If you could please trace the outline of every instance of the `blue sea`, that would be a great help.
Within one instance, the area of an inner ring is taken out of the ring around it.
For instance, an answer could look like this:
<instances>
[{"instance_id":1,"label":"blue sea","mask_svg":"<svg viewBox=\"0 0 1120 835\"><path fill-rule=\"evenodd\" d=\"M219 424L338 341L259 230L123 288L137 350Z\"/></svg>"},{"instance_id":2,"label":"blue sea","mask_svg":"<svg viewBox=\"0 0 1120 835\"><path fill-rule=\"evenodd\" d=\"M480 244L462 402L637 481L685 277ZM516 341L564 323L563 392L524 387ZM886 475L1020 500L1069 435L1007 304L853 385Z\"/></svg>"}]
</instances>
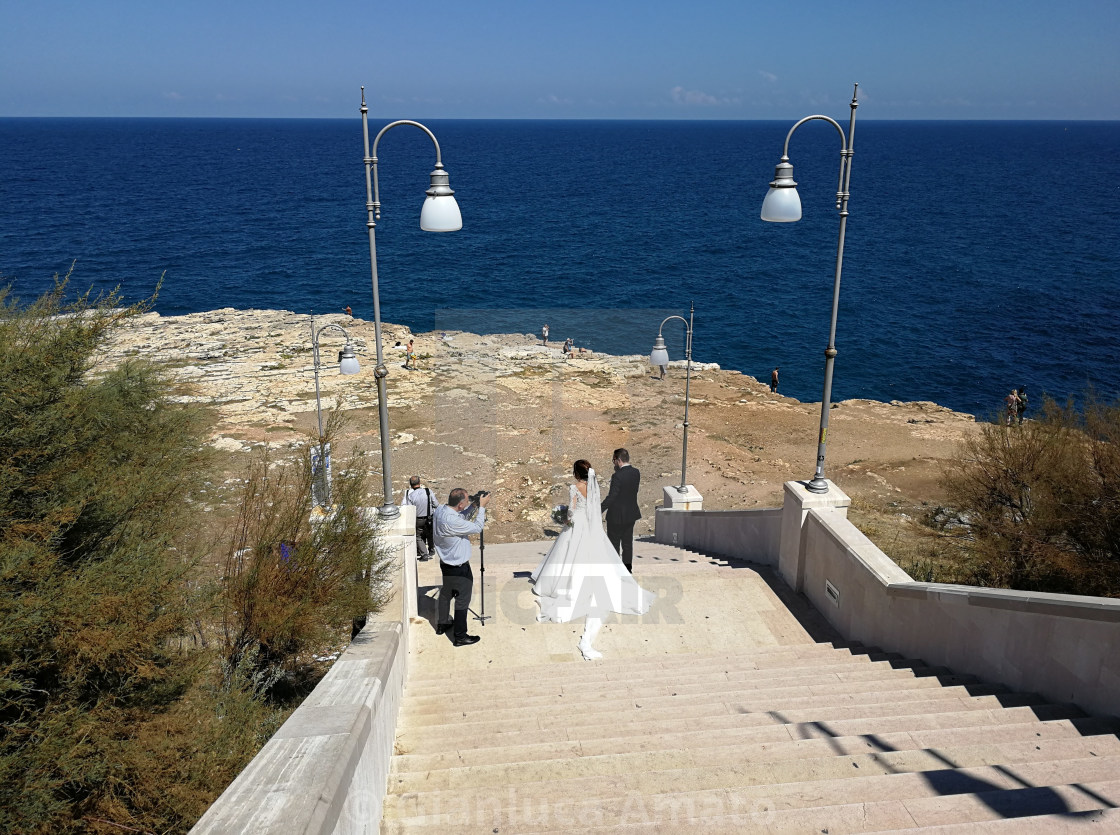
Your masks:
<instances>
[{"instance_id":1,"label":"blue sea","mask_svg":"<svg viewBox=\"0 0 1120 835\"><path fill-rule=\"evenodd\" d=\"M388 132L378 149L383 213L377 229L382 318L421 331L537 332L548 321L553 338L615 353L648 353L663 317L695 309L694 356L768 380L771 367L781 366L781 392L807 401L820 399L838 226L835 198L840 148L836 130L819 121L799 128L789 150L805 213L800 224L766 224L758 212L791 122L432 121L465 221L461 233L423 234L417 220L435 153L424 133L405 126ZM1062 401L1092 388L1106 400L1120 395L1120 122L888 122L864 117L857 124L832 397L933 401L982 416L992 415L1010 388L1026 385L1036 405L1044 392ZM126 300L147 298L165 274L155 310L172 315L226 307L335 312L350 304L356 316L372 319L361 122L345 120L0 119L0 278L28 301L74 264L73 290L122 288ZM664 327L672 358L683 357L684 327L674 321ZM389 120L371 119L371 134Z\"/></svg>"}]
</instances>

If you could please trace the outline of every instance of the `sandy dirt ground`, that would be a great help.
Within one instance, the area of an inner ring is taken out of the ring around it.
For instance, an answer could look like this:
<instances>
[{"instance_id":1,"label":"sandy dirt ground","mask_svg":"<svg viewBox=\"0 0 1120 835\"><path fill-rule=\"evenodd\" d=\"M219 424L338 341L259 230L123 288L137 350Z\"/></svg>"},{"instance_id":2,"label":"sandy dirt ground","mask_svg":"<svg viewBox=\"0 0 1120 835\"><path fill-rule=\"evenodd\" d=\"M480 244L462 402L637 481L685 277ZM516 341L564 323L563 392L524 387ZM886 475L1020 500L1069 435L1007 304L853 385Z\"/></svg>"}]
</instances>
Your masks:
<instances>
[{"instance_id":1,"label":"sandy dirt ground","mask_svg":"<svg viewBox=\"0 0 1120 835\"><path fill-rule=\"evenodd\" d=\"M488 535L494 543L541 540L551 529L550 509L566 500L572 461L586 457L600 474L605 494L615 447L626 447L642 475L638 536L652 532L654 508L661 503L663 486L680 484L685 382L684 362L672 362L667 379L659 380L645 357L586 355L565 359L558 346L543 347L531 335L417 334L387 323L384 334L394 499L415 473L444 500L453 486L494 491ZM306 454L306 443L317 434L309 317L283 311L235 311L230 309L179 317L142 316L128 326L105 355L109 364L137 354L168 362L183 399L211 406L217 419L211 443L230 454L227 470L235 476L241 456L268 443L280 460ZM687 480L702 493L706 510L780 506L783 482L813 476L820 406L775 394L754 378L703 363L697 355L690 386ZM831 411L825 474L852 497L858 525L860 512L910 519L940 499L938 481L943 464L977 426L973 417L932 404L850 400L835 404ZM339 404L350 421L336 445L336 461L355 447L370 451L369 467L380 468L372 323L338 315L316 318L317 327L333 322L347 329L364 368L356 377L339 376L335 358L344 338L331 328L321 335L323 408ZM415 337L418 368L404 369L403 343ZM381 503L380 471L371 473L371 504ZM235 495L236 478L230 479L215 505Z\"/></svg>"}]
</instances>

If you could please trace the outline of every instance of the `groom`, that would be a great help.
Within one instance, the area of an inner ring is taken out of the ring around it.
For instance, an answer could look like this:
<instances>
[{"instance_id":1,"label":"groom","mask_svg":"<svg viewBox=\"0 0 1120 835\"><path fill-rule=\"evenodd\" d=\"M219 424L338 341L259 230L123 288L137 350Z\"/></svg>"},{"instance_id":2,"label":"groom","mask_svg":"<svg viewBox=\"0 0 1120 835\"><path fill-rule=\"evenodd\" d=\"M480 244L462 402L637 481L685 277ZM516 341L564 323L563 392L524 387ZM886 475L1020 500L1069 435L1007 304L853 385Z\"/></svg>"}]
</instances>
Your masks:
<instances>
[{"instance_id":1,"label":"groom","mask_svg":"<svg viewBox=\"0 0 1120 835\"><path fill-rule=\"evenodd\" d=\"M614 472L612 476L608 495L601 502L602 509L606 511L606 530L609 540L619 553L626 568L632 573L633 545L633 527L641 515L637 499L640 480L640 471L630 465L630 457L626 448L618 448L613 455Z\"/></svg>"}]
</instances>

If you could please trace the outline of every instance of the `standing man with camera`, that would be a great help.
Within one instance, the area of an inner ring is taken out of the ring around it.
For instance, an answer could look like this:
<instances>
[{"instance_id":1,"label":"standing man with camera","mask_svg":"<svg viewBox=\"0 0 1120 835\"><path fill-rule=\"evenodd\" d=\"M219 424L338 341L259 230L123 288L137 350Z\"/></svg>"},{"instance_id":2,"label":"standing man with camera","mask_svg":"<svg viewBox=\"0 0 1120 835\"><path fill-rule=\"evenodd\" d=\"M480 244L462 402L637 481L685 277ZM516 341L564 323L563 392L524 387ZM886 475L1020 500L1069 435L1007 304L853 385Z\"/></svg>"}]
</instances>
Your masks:
<instances>
[{"instance_id":1,"label":"standing man with camera","mask_svg":"<svg viewBox=\"0 0 1120 835\"><path fill-rule=\"evenodd\" d=\"M420 477L415 475L410 478L409 487L405 492L401 502L401 507L412 504L416 509L416 528L415 535L417 552L419 561L430 560L433 549L433 514L437 504L429 488L422 486Z\"/></svg>"},{"instance_id":2,"label":"standing man with camera","mask_svg":"<svg viewBox=\"0 0 1120 835\"><path fill-rule=\"evenodd\" d=\"M439 596L437 610L437 635L451 631L453 645L457 647L477 643L481 637L467 634L467 616L473 589L473 574L469 561L471 553L470 536L482 533L485 521L485 510L490 498L489 493L482 491L470 498L462 487L451 490L447 505L440 505L435 509L433 530L435 551L439 558L443 581ZM455 599L454 620L450 619L451 598ZM477 515L468 512L477 505Z\"/></svg>"},{"instance_id":3,"label":"standing man with camera","mask_svg":"<svg viewBox=\"0 0 1120 835\"><path fill-rule=\"evenodd\" d=\"M601 507L606 513L606 532L611 543L618 551L625 566L632 574L633 546L633 529L636 522L641 516L638 501L640 474L637 468L630 465L630 455L624 447L615 450L613 456L614 472L612 476L608 495L601 502Z\"/></svg>"}]
</instances>

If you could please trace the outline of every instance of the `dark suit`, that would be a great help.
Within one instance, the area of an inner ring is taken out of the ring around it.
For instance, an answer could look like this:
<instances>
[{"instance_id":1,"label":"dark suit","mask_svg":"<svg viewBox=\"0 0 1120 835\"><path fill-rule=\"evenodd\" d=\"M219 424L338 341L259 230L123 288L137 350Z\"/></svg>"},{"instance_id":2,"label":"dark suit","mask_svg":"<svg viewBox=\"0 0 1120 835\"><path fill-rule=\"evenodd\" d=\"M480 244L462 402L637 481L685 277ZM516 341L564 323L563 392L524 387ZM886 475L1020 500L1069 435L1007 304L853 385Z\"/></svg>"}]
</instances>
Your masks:
<instances>
[{"instance_id":1,"label":"dark suit","mask_svg":"<svg viewBox=\"0 0 1120 835\"><path fill-rule=\"evenodd\" d=\"M637 468L627 465L616 470L612 477L608 494L601 502L602 509L606 511L606 533L612 544L618 551L627 569L632 571L633 547L633 529L636 521L642 517L638 504L638 493L641 474Z\"/></svg>"}]
</instances>

